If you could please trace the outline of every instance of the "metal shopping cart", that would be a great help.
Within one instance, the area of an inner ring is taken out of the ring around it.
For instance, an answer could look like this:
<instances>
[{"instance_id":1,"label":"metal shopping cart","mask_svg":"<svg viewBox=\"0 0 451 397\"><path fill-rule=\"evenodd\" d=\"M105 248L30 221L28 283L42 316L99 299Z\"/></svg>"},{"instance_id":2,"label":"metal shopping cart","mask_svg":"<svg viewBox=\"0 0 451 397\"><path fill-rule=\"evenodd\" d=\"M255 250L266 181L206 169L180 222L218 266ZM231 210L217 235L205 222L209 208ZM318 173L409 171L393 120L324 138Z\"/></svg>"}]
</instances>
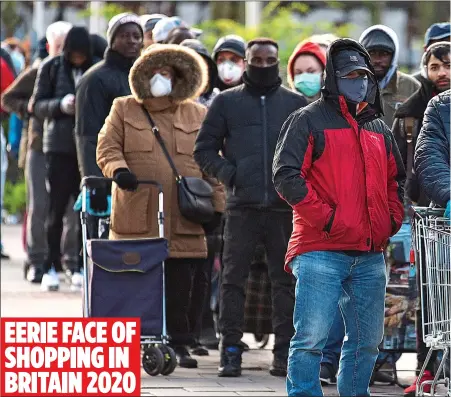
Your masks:
<instances>
[{"instance_id":1,"label":"metal shopping cart","mask_svg":"<svg viewBox=\"0 0 451 397\"><path fill-rule=\"evenodd\" d=\"M435 395L437 385L444 385L447 391L446 396L451 397L450 372L451 368L445 363L449 360L451 345L451 232L450 220L443 218L443 210L432 209L428 208L413 207L413 228L415 255L421 276L421 298L424 306L427 310L422 310L423 339L429 351L418 378L416 387L418 396ZM434 351L442 351L443 355L434 379L420 384L421 379ZM425 393L423 389L427 385L431 385L431 393Z\"/></svg>"},{"instance_id":2,"label":"metal shopping cart","mask_svg":"<svg viewBox=\"0 0 451 397\"><path fill-rule=\"evenodd\" d=\"M166 321L164 262L168 255L168 243L164 236L163 190L160 183L153 181L139 181L139 185L151 185L159 190L158 218L159 238L124 240L88 239L87 221L88 215L87 201L88 190L112 180L98 177L84 177L82 183L82 200L81 217L82 229L84 277L83 300L83 312L85 317L139 317L141 321L141 344L143 369L151 376L171 374L175 370L177 363L175 352L167 345L168 341Z\"/></svg>"}]
</instances>

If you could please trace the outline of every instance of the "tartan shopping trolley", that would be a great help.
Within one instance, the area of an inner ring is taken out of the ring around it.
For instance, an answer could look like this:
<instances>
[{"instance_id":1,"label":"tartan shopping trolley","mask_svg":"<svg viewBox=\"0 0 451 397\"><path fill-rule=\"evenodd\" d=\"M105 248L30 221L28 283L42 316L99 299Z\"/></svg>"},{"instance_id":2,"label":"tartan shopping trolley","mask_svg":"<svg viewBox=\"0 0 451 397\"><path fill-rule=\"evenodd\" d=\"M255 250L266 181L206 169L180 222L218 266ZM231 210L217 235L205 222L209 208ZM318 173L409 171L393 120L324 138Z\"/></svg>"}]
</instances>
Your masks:
<instances>
[{"instance_id":1,"label":"tartan shopping trolley","mask_svg":"<svg viewBox=\"0 0 451 397\"><path fill-rule=\"evenodd\" d=\"M423 339L429 350L428 354L417 380L417 396L435 395L436 385L444 385L447 391L447 396L451 397L450 373L449 362L451 343L451 227L449 219L443 218L444 210L418 207L413 207L413 224L412 229L416 260L419 265L421 279L421 298L423 306L426 310L422 310ZM434 351L443 351L443 356L434 379L420 384L421 379ZM431 393L425 393L423 389L427 385L431 385ZM444 379L439 380L442 374Z\"/></svg>"},{"instance_id":2,"label":"tartan shopping trolley","mask_svg":"<svg viewBox=\"0 0 451 397\"><path fill-rule=\"evenodd\" d=\"M88 239L87 219L88 215L88 190L105 183L113 182L113 179L98 177L85 177L82 181L82 204L81 213L84 277L83 300L83 313L85 317L139 317L141 321L141 344L143 369L151 376L172 374L177 364L176 356L172 348L168 346L168 338L166 324L165 282L164 271L165 261L168 256L168 243L164 236L164 227L163 192L161 184L155 181L138 181L139 185L150 185L158 190L158 214L159 238L124 240Z\"/></svg>"}]
</instances>

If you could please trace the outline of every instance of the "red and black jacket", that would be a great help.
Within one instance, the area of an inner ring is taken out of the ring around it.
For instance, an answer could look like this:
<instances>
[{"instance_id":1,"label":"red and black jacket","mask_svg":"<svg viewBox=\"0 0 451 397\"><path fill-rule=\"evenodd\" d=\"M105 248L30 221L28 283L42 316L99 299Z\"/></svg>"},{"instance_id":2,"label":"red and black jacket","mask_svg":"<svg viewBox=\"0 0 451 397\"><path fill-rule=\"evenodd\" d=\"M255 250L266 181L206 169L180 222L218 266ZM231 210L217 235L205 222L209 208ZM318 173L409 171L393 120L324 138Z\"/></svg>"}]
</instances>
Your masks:
<instances>
[{"instance_id":1,"label":"red and black jacket","mask_svg":"<svg viewBox=\"0 0 451 397\"><path fill-rule=\"evenodd\" d=\"M391 131L380 118L382 111L378 87L375 83L364 109L356 115L355 107L338 94L331 54L344 48L351 48L361 52L373 72L368 53L359 43L350 39L340 39L331 44L328 50L325 85L320 99L290 115L282 128L273 163L273 178L276 191L293 207L293 230L286 257L286 266L296 256L309 251L334 250L341 251L383 251L389 238L400 229L404 215L403 203L405 172L399 151Z\"/></svg>"}]
</instances>

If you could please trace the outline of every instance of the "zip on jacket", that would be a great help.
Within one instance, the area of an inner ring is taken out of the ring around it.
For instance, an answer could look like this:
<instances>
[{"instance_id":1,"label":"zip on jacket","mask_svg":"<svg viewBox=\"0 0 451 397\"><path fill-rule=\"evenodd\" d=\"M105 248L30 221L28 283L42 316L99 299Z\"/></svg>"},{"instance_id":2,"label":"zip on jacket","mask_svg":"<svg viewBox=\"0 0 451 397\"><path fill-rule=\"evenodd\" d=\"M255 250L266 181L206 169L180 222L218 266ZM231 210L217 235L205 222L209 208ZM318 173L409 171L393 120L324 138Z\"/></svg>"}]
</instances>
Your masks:
<instances>
[{"instance_id":1,"label":"zip on jacket","mask_svg":"<svg viewBox=\"0 0 451 397\"><path fill-rule=\"evenodd\" d=\"M264 204L263 202L264 207L267 207L269 202L268 189L268 174L267 170L268 156L267 128L266 105L266 97L261 95L261 109L262 113L263 139L263 161L264 183Z\"/></svg>"}]
</instances>

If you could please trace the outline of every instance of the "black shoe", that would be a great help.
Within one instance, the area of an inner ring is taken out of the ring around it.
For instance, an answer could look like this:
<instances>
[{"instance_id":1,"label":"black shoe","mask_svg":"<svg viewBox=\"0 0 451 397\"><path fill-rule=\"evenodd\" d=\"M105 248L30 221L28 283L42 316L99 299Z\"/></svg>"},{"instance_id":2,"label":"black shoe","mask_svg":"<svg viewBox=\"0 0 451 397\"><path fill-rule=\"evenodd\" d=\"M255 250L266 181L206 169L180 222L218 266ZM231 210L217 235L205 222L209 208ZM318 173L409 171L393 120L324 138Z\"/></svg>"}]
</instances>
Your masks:
<instances>
[{"instance_id":1,"label":"black shoe","mask_svg":"<svg viewBox=\"0 0 451 397\"><path fill-rule=\"evenodd\" d=\"M191 357L190 353L189 353L187 348L184 346L174 346L173 348L176 354L178 361L178 365L183 368L197 368L198 364L197 360Z\"/></svg>"},{"instance_id":2,"label":"black shoe","mask_svg":"<svg viewBox=\"0 0 451 397\"><path fill-rule=\"evenodd\" d=\"M191 354L198 356L209 356L209 353L207 348L199 343L200 342L197 342L192 345L190 349L191 350Z\"/></svg>"},{"instance_id":3,"label":"black shoe","mask_svg":"<svg viewBox=\"0 0 451 397\"><path fill-rule=\"evenodd\" d=\"M371 379L374 384L374 382L391 385L395 383L394 378L390 373L385 370L379 370L377 371L373 371L372 379Z\"/></svg>"},{"instance_id":4,"label":"black shoe","mask_svg":"<svg viewBox=\"0 0 451 397\"><path fill-rule=\"evenodd\" d=\"M29 282L34 283L41 283L44 273L44 272L43 268L35 265L34 265L29 264L27 269L26 276L26 278Z\"/></svg>"},{"instance_id":5,"label":"black shoe","mask_svg":"<svg viewBox=\"0 0 451 397\"><path fill-rule=\"evenodd\" d=\"M274 355L272 363L269 371L272 376L281 377L286 377L287 375L287 358L286 356L282 357L283 356Z\"/></svg>"},{"instance_id":6,"label":"black shoe","mask_svg":"<svg viewBox=\"0 0 451 397\"><path fill-rule=\"evenodd\" d=\"M230 346L225 348L223 352L221 352L221 361L220 366L218 372L218 377L237 377L241 376L241 372L242 370L241 366L242 358L242 349L238 346Z\"/></svg>"},{"instance_id":7,"label":"black shoe","mask_svg":"<svg viewBox=\"0 0 451 397\"><path fill-rule=\"evenodd\" d=\"M0 256L1 254L1 259L5 259L6 260L10 259L10 256L8 255L3 251L1 251Z\"/></svg>"},{"instance_id":8,"label":"black shoe","mask_svg":"<svg viewBox=\"0 0 451 397\"><path fill-rule=\"evenodd\" d=\"M334 385L337 383L336 376L335 372L332 365L328 363L321 363L320 373L320 377L321 385L325 386L330 385Z\"/></svg>"}]
</instances>

